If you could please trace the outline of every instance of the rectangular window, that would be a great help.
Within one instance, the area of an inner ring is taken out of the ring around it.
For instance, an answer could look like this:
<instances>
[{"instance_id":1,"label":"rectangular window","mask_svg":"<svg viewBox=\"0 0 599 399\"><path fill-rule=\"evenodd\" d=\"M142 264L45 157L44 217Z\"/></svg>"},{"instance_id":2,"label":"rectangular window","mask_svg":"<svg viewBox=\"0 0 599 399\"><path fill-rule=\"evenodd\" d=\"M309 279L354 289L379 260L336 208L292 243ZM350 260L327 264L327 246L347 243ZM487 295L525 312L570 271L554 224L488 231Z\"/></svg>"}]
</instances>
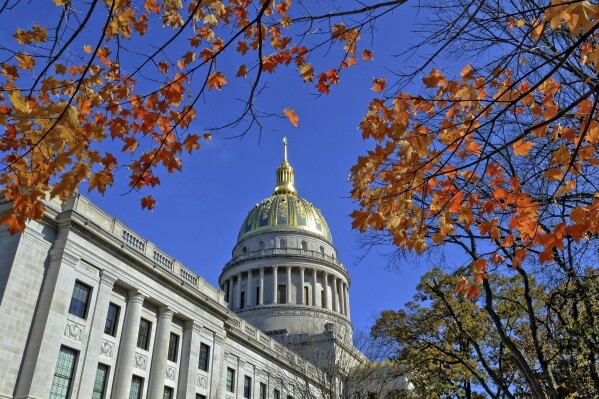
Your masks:
<instances>
[{"instance_id":1,"label":"rectangular window","mask_svg":"<svg viewBox=\"0 0 599 399\"><path fill-rule=\"evenodd\" d=\"M303 304L305 305L309 305L309 289L306 285L304 288L304 293Z\"/></svg>"},{"instance_id":2,"label":"rectangular window","mask_svg":"<svg viewBox=\"0 0 599 399\"><path fill-rule=\"evenodd\" d=\"M251 377L247 376L244 376L244 387L243 398L248 399L252 398L251 397L252 385L252 381Z\"/></svg>"},{"instance_id":3,"label":"rectangular window","mask_svg":"<svg viewBox=\"0 0 599 399\"><path fill-rule=\"evenodd\" d=\"M321 291L321 307L324 308L325 308L326 304L325 299L325 292L323 288Z\"/></svg>"},{"instance_id":4,"label":"rectangular window","mask_svg":"<svg viewBox=\"0 0 599 399\"><path fill-rule=\"evenodd\" d=\"M92 399L105 399L105 394L106 383L108 376L108 372L109 368L105 365L100 363L98 366L95 379L94 386L92 394Z\"/></svg>"},{"instance_id":5,"label":"rectangular window","mask_svg":"<svg viewBox=\"0 0 599 399\"><path fill-rule=\"evenodd\" d=\"M234 392L235 382L235 372L236 371L231 368L227 368L226 391L233 393Z\"/></svg>"},{"instance_id":6,"label":"rectangular window","mask_svg":"<svg viewBox=\"0 0 599 399\"><path fill-rule=\"evenodd\" d=\"M78 281L76 281L72 295L69 307L69 313L78 317L84 319L86 318L90 295L92 288Z\"/></svg>"},{"instance_id":7,"label":"rectangular window","mask_svg":"<svg viewBox=\"0 0 599 399\"><path fill-rule=\"evenodd\" d=\"M274 399L280 399L280 391L278 389L274 389L273 393Z\"/></svg>"},{"instance_id":8,"label":"rectangular window","mask_svg":"<svg viewBox=\"0 0 599 399\"><path fill-rule=\"evenodd\" d=\"M255 305L259 305L260 295L260 287L256 287L256 296L255 303L256 301Z\"/></svg>"},{"instance_id":9,"label":"rectangular window","mask_svg":"<svg viewBox=\"0 0 599 399\"><path fill-rule=\"evenodd\" d=\"M130 392L129 399L141 399L142 397L143 383L143 378L139 377L140 376L133 375L132 379Z\"/></svg>"},{"instance_id":10,"label":"rectangular window","mask_svg":"<svg viewBox=\"0 0 599 399\"><path fill-rule=\"evenodd\" d=\"M140 321L138 336L137 341L137 347L146 350L148 350L150 340L151 328L152 323L145 319L141 318Z\"/></svg>"},{"instance_id":11,"label":"rectangular window","mask_svg":"<svg viewBox=\"0 0 599 399\"><path fill-rule=\"evenodd\" d=\"M61 346L51 387L49 399L65 399L69 396L74 368L76 363L77 351L74 350L67 347Z\"/></svg>"},{"instance_id":12,"label":"rectangular window","mask_svg":"<svg viewBox=\"0 0 599 399\"><path fill-rule=\"evenodd\" d=\"M240 296L240 309L243 309L245 306L245 291L241 291Z\"/></svg>"},{"instance_id":13,"label":"rectangular window","mask_svg":"<svg viewBox=\"0 0 599 399\"><path fill-rule=\"evenodd\" d=\"M292 399L294 398L290 395L287 395L287 399Z\"/></svg>"},{"instance_id":14,"label":"rectangular window","mask_svg":"<svg viewBox=\"0 0 599 399\"><path fill-rule=\"evenodd\" d=\"M105 323L104 333L114 337L116 336L118 320L120 311L120 307L110 302L107 315Z\"/></svg>"},{"instance_id":15,"label":"rectangular window","mask_svg":"<svg viewBox=\"0 0 599 399\"><path fill-rule=\"evenodd\" d=\"M168 351L168 355L167 359L172 362L177 362L179 336L173 333L170 333Z\"/></svg>"},{"instance_id":16,"label":"rectangular window","mask_svg":"<svg viewBox=\"0 0 599 399\"><path fill-rule=\"evenodd\" d=\"M196 399L206 399L206 396L205 395L197 394L196 395Z\"/></svg>"},{"instance_id":17,"label":"rectangular window","mask_svg":"<svg viewBox=\"0 0 599 399\"><path fill-rule=\"evenodd\" d=\"M199 360L199 364L198 368L204 371L209 371L210 350L210 346L207 345L201 342L200 347Z\"/></svg>"},{"instance_id":18,"label":"rectangular window","mask_svg":"<svg viewBox=\"0 0 599 399\"><path fill-rule=\"evenodd\" d=\"M267 387L265 383L260 383L259 394L259 399L266 399L266 397Z\"/></svg>"},{"instance_id":19,"label":"rectangular window","mask_svg":"<svg viewBox=\"0 0 599 399\"><path fill-rule=\"evenodd\" d=\"M163 395L163 399L173 399L174 395L173 394L173 388L165 386Z\"/></svg>"},{"instance_id":20,"label":"rectangular window","mask_svg":"<svg viewBox=\"0 0 599 399\"><path fill-rule=\"evenodd\" d=\"M277 303L280 304L284 304L287 302L286 295L286 285L282 284L284 285L278 285L278 294Z\"/></svg>"}]
</instances>

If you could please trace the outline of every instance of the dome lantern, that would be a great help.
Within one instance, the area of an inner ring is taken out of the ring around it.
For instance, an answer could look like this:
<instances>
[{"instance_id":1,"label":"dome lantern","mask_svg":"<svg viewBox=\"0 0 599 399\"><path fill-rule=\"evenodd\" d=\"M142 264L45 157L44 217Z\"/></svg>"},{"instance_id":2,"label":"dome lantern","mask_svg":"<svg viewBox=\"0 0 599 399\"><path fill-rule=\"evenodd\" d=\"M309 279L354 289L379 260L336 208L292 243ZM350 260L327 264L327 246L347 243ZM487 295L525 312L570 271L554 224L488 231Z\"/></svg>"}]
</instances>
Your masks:
<instances>
[{"instance_id":1,"label":"dome lantern","mask_svg":"<svg viewBox=\"0 0 599 399\"><path fill-rule=\"evenodd\" d=\"M282 194L290 194L295 195L297 194L296 190L294 186L294 171L287 159L287 141L286 136L283 140L284 148L284 158L280 166L278 167L276 172L277 180L273 195Z\"/></svg>"}]
</instances>

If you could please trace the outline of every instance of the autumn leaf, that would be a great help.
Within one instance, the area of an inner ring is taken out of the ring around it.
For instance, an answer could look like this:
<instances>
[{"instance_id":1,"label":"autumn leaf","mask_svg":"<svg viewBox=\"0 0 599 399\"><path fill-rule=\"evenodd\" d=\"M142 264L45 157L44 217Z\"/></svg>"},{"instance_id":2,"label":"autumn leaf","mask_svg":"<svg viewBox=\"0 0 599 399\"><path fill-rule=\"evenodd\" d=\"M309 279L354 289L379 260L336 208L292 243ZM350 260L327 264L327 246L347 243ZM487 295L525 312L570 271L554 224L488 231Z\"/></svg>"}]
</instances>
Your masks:
<instances>
[{"instance_id":1,"label":"autumn leaf","mask_svg":"<svg viewBox=\"0 0 599 399\"><path fill-rule=\"evenodd\" d=\"M200 137L197 135L191 134L187 136L183 142L183 144L185 147L186 151L190 154L191 154L193 150L201 148L200 147L199 141Z\"/></svg>"},{"instance_id":2,"label":"autumn leaf","mask_svg":"<svg viewBox=\"0 0 599 399\"><path fill-rule=\"evenodd\" d=\"M141 199L141 205L142 209L144 209L153 210L156 204L156 202L153 198L152 196L146 196Z\"/></svg>"},{"instance_id":3,"label":"autumn leaf","mask_svg":"<svg viewBox=\"0 0 599 399\"><path fill-rule=\"evenodd\" d=\"M373 79L373 83L372 90L375 92L381 92L385 88L386 82L385 78L383 77L379 78L377 78Z\"/></svg>"},{"instance_id":4,"label":"autumn leaf","mask_svg":"<svg viewBox=\"0 0 599 399\"><path fill-rule=\"evenodd\" d=\"M313 79L314 73L314 70L311 64L305 64L300 67L300 74L305 82L314 80Z\"/></svg>"},{"instance_id":5,"label":"autumn leaf","mask_svg":"<svg viewBox=\"0 0 599 399\"><path fill-rule=\"evenodd\" d=\"M228 83L226 78L222 73L217 71L211 74L208 79L207 85L208 89L215 88L216 90L220 90L224 84Z\"/></svg>"},{"instance_id":6,"label":"autumn leaf","mask_svg":"<svg viewBox=\"0 0 599 399\"><path fill-rule=\"evenodd\" d=\"M528 142L524 141L524 138L521 138L521 139L514 143L513 146L514 154L520 156L527 156L534 145L534 143L529 141Z\"/></svg>"},{"instance_id":7,"label":"autumn leaf","mask_svg":"<svg viewBox=\"0 0 599 399\"><path fill-rule=\"evenodd\" d=\"M362 53L362 60L364 61L371 60L373 59L373 55L371 50L364 50Z\"/></svg>"},{"instance_id":8,"label":"autumn leaf","mask_svg":"<svg viewBox=\"0 0 599 399\"><path fill-rule=\"evenodd\" d=\"M286 117L287 115L287 117L294 127L298 128L299 126L299 118L293 109L288 108L284 108L283 112Z\"/></svg>"}]
</instances>

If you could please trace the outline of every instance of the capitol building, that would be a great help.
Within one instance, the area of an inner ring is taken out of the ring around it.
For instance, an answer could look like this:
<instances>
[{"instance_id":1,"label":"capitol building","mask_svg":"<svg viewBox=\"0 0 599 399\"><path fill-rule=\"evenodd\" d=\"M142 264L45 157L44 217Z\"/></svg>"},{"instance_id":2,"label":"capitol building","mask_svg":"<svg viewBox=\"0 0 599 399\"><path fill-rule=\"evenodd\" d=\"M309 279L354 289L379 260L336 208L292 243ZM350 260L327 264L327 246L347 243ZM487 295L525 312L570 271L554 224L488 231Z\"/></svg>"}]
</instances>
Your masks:
<instances>
[{"instance_id":1,"label":"capitol building","mask_svg":"<svg viewBox=\"0 0 599 399\"><path fill-rule=\"evenodd\" d=\"M362 375L367 358L353 346L350 304L350 278L339 258L326 222L319 209L298 194L285 146L283 161L276 171L274 193L251 208L242 224L230 260L224 265L217 288L82 196L75 196L65 203L47 201L44 219L29 222L24 232L10 236L5 226L0 227L0 398L53 399L65 398L164 399L219 399L385 398L407 383L404 377L395 377L389 386L370 379L364 386L352 383L351 375ZM11 202L0 203L0 217L11 210Z\"/></svg>"}]
</instances>

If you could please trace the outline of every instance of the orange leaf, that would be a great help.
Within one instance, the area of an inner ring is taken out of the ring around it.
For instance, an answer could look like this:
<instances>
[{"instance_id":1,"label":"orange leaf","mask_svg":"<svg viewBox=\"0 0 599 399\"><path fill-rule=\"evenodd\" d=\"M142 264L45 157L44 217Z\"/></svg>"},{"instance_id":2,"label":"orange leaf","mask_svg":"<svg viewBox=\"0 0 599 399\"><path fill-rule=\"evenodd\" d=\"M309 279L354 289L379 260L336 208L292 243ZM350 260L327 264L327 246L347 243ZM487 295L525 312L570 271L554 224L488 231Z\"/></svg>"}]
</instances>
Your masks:
<instances>
[{"instance_id":1,"label":"orange leaf","mask_svg":"<svg viewBox=\"0 0 599 399\"><path fill-rule=\"evenodd\" d=\"M220 90L221 89L223 85L227 83L227 79L226 78L222 73L217 71L217 72L212 73L209 78L207 84L208 89L214 88L218 90Z\"/></svg>"},{"instance_id":2,"label":"orange leaf","mask_svg":"<svg viewBox=\"0 0 599 399\"><path fill-rule=\"evenodd\" d=\"M92 51L92 46L88 44L86 45L84 45L84 51L88 54L90 54Z\"/></svg>"},{"instance_id":3,"label":"orange leaf","mask_svg":"<svg viewBox=\"0 0 599 399\"><path fill-rule=\"evenodd\" d=\"M470 64L467 64L461 71L461 75L464 81L470 80L474 77L475 71Z\"/></svg>"},{"instance_id":4,"label":"orange leaf","mask_svg":"<svg viewBox=\"0 0 599 399\"><path fill-rule=\"evenodd\" d=\"M198 135L190 134L185 139L183 143L187 151L190 155L192 151L200 148L200 143L199 145L198 141L200 137Z\"/></svg>"},{"instance_id":5,"label":"orange leaf","mask_svg":"<svg viewBox=\"0 0 599 399\"><path fill-rule=\"evenodd\" d=\"M376 92L381 92L384 88L386 84L386 81L384 77L379 78L381 79L374 78L376 79L373 79L373 83L372 90Z\"/></svg>"},{"instance_id":6,"label":"orange leaf","mask_svg":"<svg viewBox=\"0 0 599 399\"><path fill-rule=\"evenodd\" d=\"M525 156L529 154L530 150L534 145L534 143L532 142L525 142L523 137L521 139L514 143L513 146L514 154L517 155L521 156Z\"/></svg>"},{"instance_id":7,"label":"orange leaf","mask_svg":"<svg viewBox=\"0 0 599 399\"><path fill-rule=\"evenodd\" d=\"M141 203L142 209L146 209L146 208L151 211L152 210L153 210L156 204L156 201L151 197L153 196L146 196L141 199Z\"/></svg>"},{"instance_id":8,"label":"orange leaf","mask_svg":"<svg viewBox=\"0 0 599 399\"><path fill-rule=\"evenodd\" d=\"M299 126L299 118L293 109L287 108L286 107L283 111L283 112L287 117L294 127L298 128Z\"/></svg>"},{"instance_id":9,"label":"orange leaf","mask_svg":"<svg viewBox=\"0 0 599 399\"><path fill-rule=\"evenodd\" d=\"M11 235L24 230L25 226L24 222L14 213L9 214L4 216L0 219L0 224L8 225L8 230Z\"/></svg>"},{"instance_id":10,"label":"orange leaf","mask_svg":"<svg viewBox=\"0 0 599 399\"><path fill-rule=\"evenodd\" d=\"M371 50L364 50L362 54L362 60L364 61L371 60L373 59L373 55Z\"/></svg>"}]
</instances>

